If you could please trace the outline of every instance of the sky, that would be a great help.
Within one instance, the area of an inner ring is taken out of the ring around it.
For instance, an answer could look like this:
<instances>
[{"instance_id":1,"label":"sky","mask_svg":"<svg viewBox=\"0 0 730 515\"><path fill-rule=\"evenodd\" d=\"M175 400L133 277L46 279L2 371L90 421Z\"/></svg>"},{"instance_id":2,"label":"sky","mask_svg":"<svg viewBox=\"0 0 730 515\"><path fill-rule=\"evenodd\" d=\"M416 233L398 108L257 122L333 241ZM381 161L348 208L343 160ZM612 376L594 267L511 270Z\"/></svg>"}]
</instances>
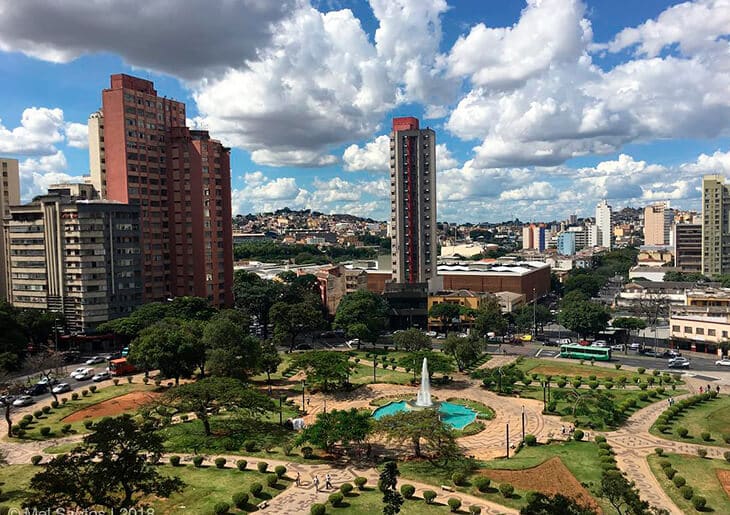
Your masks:
<instances>
[{"instance_id":1,"label":"sky","mask_svg":"<svg viewBox=\"0 0 730 515\"><path fill-rule=\"evenodd\" d=\"M438 220L452 222L543 221L593 215L597 202L605 198L616 209L667 200L676 208L699 209L701 175L730 173L730 0L368 0L23 0L0 0L0 155L21 160L21 197L27 201L54 183L89 175L86 118L101 105L101 91L114 73L127 73L153 80L159 94L186 102L190 127L203 128L231 148L233 215L290 207L387 219L389 206L388 137L393 116L415 116L437 132Z\"/></svg>"}]
</instances>

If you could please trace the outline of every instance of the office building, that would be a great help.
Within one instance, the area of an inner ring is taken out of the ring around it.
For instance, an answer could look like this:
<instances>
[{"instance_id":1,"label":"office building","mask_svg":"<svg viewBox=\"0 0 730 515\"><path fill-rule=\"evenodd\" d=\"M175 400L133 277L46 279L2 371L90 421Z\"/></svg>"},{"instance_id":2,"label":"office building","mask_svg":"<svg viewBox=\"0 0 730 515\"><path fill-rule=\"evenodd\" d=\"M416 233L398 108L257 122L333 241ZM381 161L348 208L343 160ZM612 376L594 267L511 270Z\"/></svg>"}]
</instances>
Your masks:
<instances>
[{"instance_id":1,"label":"office building","mask_svg":"<svg viewBox=\"0 0 730 515\"><path fill-rule=\"evenodd\" d=\"M683 223L679 223L673 226L673 238L675 246L674 260L674 266L686 273L702 272L702 225L698 224Z\"/></svg>"},{"instance_id":2,"label":"office building","mask_svg":"<svg viewBox=\"0 0 730 515\"><path fill-rule=\"evenodd\" d=\"M537 225L531 224L523 228L523 250L536 250L539 252L544 252L547 246L546 239L546 227L542 224Z\"/></svg>"},{"instance_id":3,"label":"office building","mask_svg":"<svg viewBox=\"0 0 730 515\"><path fill-rule=\"evenodd\" d=\"M654 246L671 245L671 227L672 213L667 202L661 202L648 206L644 210L644 244Z\"/></svg>"},{"instance_id":4,"label":"office building","mask_svg":"<svg viewBox=\"0 0 730 515\"><path fill-rule=\"evenodd\" d=\"M612 247L611 239L612 233L612 211L611 206L607 204L606 200L602 200L596 207L595 218L595 225L596 229L594 246L602 247L610 250Z\"/></svg>"},{"instance_id":5,"label":"office building","mask_svg":"<svg viewBox=\"0 0 730 515\"><path fill-rule=\"evenodd\" d=\"M185 104L158 95L152 82L123 74L111 76L111 87L102 91L102 109L89 119L90 155L92 181L106 199L139 206L142 254L143 297L146 302L188 295L205 297L217 305L231 305L233 274L231 204L229 149L210 137L207 131L190 130L186 127Z\"/></svg>"},{"instance_id":6,"label":"office building","mask_svg":"<svg viewBox=\"0 0 730 515\"><path fill-rule=\"evenodd\" d=\"M522 230L522 246L523 250L530 250L534 248L533 233L532 226L524 226Z\"/></svg>"},{"instance_id":7,"label":"office building","mask_svg":"<svg viewBox=\"0 0 730 515\"><path fill-rule=\"evenodd\" d=\"M730 193L722 175L708 175L703 177L702 184L702 273L710 277L730 273Z\"/></svg>"},{"instance_id":8,"label":"office building","mask_svg":"<svg viewBox=\"0 0 730 515\"><path fill-rule=\"evenodd\" d=\"M4 219L8 217L10 206L20 204L19 173L19 165L18 160L14 159L0 157L0 170L2 173L2 184L0 188L0 216ZM8 299L7 286L7 276L6 264L7 262L4 239L0 237L0 299Z\"/></svg>"},{"instance_id":9,"label":"office building","mask_svg":"<svg viewBox=\"0 0 730 515\"><path fill-rule=\"evenodd\" d=\"M92 185L88 184L54 185L46 195L40 196L29 204L12 206L4 227L4 237L8 251L8 296L14 307L41 309L64 314L67 329L73 332L90 332L99 324L111 319L127 315L142 302L142 287L139 215L139 206L99 200Z\"/></svg>"},{"instance_id":10,"label":"office building","mask_svg":"<svg viewBox=\"0 0 730 515\"><path fill-rule=\"evenodd\" d=\"M570 256L575 254L576 250L576 231L565 231L558 234L557 249L558 253L562 255Z\"/></svg>"},{"instance_id":11,"label":"office building","mask_svg":"<svg viewBox=\"0 0 730 515\"><path fill-rule=\"evenodd\" d=\"M419 120L412 117L393 118L390 140L391 159L390 163L391 185L391 217L394 231L392 237L392 279L394 283L405 284L423 284L432 282L437 278L436 191L436 148L435 133L431 128L419 129ZM430 288L437 289L436 285L431 283Z\"/></svg>"}]
</instances>

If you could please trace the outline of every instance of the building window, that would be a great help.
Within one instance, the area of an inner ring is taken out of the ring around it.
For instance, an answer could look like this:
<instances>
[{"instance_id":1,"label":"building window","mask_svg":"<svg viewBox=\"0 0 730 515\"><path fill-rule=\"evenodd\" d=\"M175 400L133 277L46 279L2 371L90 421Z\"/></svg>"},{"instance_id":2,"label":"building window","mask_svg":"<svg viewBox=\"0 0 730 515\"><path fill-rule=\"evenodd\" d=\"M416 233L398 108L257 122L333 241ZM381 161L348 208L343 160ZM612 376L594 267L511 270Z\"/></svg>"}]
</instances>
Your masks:
<instances>
[{"instance_id":1,"label":"building window","mask_svg":"<svg viewBox=\"0 0 730 515\"><path fill-rule=\"evenodd\" d=\"M704 335L704 328L696 328L695 333L696 334L700 335Z\"/></svg>"},{"instance_id":2,"label":"building window","mask_svg":"<svg viewBox=\"0 0 730 515\"><path fill-rule=\"evenodd\" d=\"M672 331L675 332L679 332L680 330L680 326L678 325L673 325L672 327Z\"/></svg>"},{"instance_id":3,"label":"building window","mask_svg":"<svg viewBox=\"0 0 730 515\"><path fill-rule=\"evenodd\" d=\"M688 326L684 326L684 333L688 334L692 334L692 327Z\"/></svg>"},{"instance_id":4,"label":"building window","mask_svg":"<svg viewBox=\"0 0 730 515\"><path fill-rule=\"evenodd\" d=\"M716 336L716 330L714 329L708 329L707 333L709 337L710 336Z\"/></svg>"}]
</instances>

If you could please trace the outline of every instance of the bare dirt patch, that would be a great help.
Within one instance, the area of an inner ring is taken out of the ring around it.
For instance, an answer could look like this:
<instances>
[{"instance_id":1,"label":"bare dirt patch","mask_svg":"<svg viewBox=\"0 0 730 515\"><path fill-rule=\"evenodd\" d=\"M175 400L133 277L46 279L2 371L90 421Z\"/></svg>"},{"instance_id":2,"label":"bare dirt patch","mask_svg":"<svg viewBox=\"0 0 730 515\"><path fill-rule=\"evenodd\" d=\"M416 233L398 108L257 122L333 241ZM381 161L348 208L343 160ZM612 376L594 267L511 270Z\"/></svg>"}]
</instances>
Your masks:
<instances>
[{"instance_id":1,"label":"bare dirt patch","mask_svg":"<svg viewBox=\"0 0 730 515\"><path fill-rule=\"evenodd\" d=\"M139 391L133 392L103 401L73 413L63 419L62 422L73 422L107 416L115 416L130 411L132 411L155 400L161 394L153 392L144 392Z\"/></svg>"},{"instance_id":2,"label":"bare dirt patch","mask_svg":"<svg viewBox=\"0 0 730 515\"><path fill-rule=\"evenodd\" d=\"M727 495L730 496L730 470L717 469L716 472L718 479Z\"/></svg>"},{"instance_id":3,"label":"bare dirt patch","mask_svg":"<svg viewBox=\"0 0 730 515\"><path fill-rule=\"evenodd\" d=\"M485 469L480 472L484 475L497 483L509 483L519 489L524 490L538 491L546 495L553 495L559 493L567 497L573 498L577 502L592 509L600 514L602 511L585 487L584 488L565 466L559 457L554 457L535 467L519 470L507 470Z\"/></svg>"}]
</instances>

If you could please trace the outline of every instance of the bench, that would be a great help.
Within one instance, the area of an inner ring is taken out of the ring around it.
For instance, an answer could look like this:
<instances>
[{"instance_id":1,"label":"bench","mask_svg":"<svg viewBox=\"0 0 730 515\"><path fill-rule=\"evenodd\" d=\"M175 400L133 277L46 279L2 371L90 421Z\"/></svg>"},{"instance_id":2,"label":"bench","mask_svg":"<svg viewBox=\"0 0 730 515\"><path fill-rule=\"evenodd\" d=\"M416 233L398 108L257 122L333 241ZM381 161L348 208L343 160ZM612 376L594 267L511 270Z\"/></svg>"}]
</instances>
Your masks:
<instances>
[{"instance_id":1,"label":"bench","mask_svg":"<svg viewBox=\"0 0 730 515\"><path fill-rule=\"evenodd\" d=\"M269 504L268 501L263 501L257 505L258 510L262 510L268 507Z\"/></svg>"},{"instance_id":2,"label":"bench","mask_svg":"<svg viewBox=\"0 0 730 515\"><path fill-rule=\"evenodd\" d=\"M446 485L441 485L440 489L444 491L453 492L454 490L454 488L450 486Z\"/></svg>"}]
</instances>

